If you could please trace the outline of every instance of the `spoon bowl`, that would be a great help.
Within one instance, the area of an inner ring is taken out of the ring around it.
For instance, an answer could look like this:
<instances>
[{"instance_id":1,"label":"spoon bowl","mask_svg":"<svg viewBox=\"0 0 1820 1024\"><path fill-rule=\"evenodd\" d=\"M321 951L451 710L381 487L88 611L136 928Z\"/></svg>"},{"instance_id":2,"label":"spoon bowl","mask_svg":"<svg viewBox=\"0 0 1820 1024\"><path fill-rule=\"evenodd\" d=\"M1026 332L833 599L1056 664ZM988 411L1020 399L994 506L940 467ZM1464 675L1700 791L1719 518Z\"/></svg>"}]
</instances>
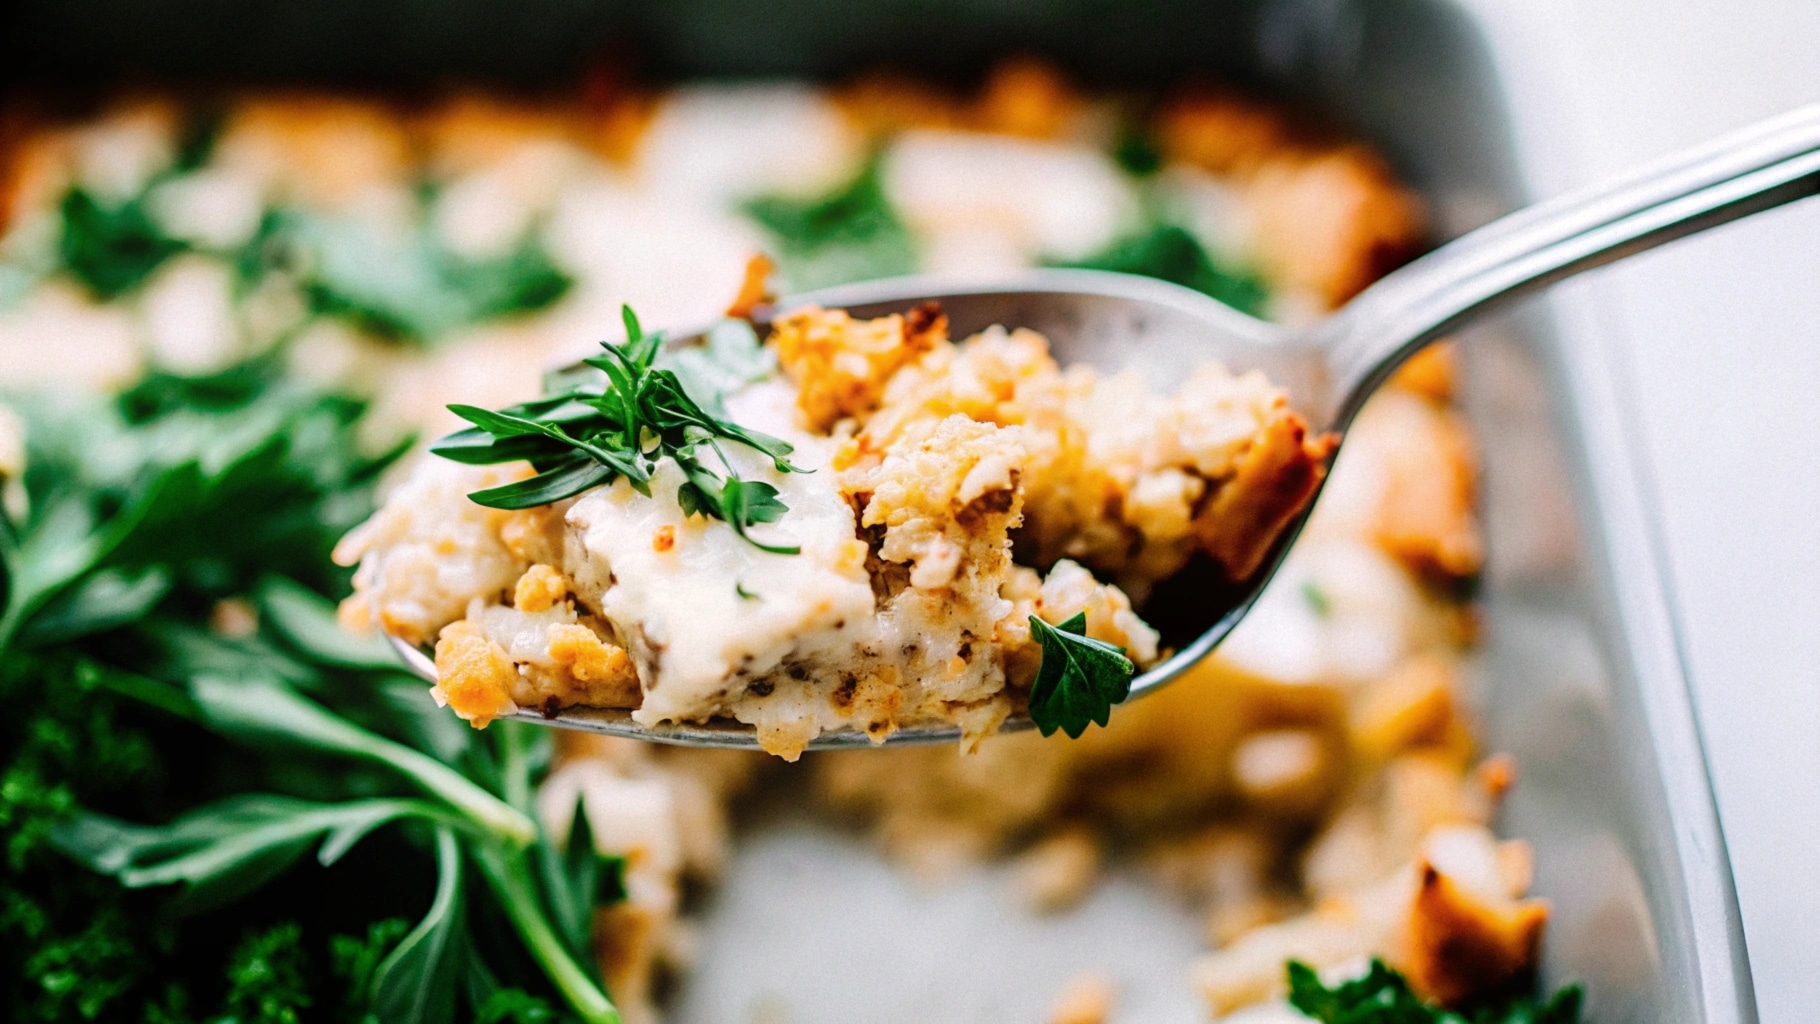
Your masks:
<instances>
[{"instance_id":1,"label":"spoon bowl","mask_svg":"<svg viewBox=\"0 0 1820 1024\"><path fill-rule=\"evenodd\" d=\"M1257 370L1289 393L1290 403L1314 428L1336 436L1329 462L1366 399L1410 354L1489 309L1567 277L1712 227L1820 192L1820 104L1783 115L1593 188L1515 212L1460 238L1383 278L1339 311L1305 328L1290 329L1251 317L1197 292L1154 279L1098 271L1040 270L985 284L915 276L837 287L782 300L753 318L762 331L775 313L813 304L873 318L931 300L941 303L957 339L999 323L1044 334L1059 364L1087 363L1107 371L1135 369L1160 388L1172 387L1198 366L1216 360L1235 372ZM1131 699L1156 691L1202 660L1237 626L1280 565L1309 511L1286 527L1259 571L1238 584L1162 587L1144 611L1176 646L1175 654L1132 679ZM551 715L522 709L516 717L540 723L677 744L758 749L753 729L732 720L644 727L623 710L570 707ZM959 729L941 724L900 728L885 744L957 742ZM860 731L823 732L809 749L879 746ZM410 669L434 681L435 665L421 649L392 637ZM672 334L672 345L697 342L706 331ZM1000 731L1031 728L1028 717L1013 716Z\"/></svg>"}]
</instances>

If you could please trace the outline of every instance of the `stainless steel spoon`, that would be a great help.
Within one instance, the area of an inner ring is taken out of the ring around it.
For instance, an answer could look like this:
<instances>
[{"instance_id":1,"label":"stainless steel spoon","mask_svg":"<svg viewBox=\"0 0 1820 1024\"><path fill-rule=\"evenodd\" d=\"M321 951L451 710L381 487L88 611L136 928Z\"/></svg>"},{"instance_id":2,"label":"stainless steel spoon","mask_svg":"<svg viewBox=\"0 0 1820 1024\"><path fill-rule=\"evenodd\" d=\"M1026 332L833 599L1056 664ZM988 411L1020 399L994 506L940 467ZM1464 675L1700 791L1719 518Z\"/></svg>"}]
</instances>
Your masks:
<instances>
[{"instance_id":1,"label":"stainless steel spoon","mask_svg":"<svg viewBox=\"0 0 1820 1024\"><path fill-rule=\"evenodd\" d=\"M1027 327L1047 336L1059 363L1089 362L1107 369L1135 367L1161 385L1183 380L1195 366L1216 359L1235 370L1259 369L1290 392L1291 402L1312 424L1342 436L1374 389L1410 354L1490 308L1580 272L1820 191L1820 103L1761 123L1604 184L1509 214L1386 276L1330 317L1294 331L1250 317L1199 293L1151 279L1092 271L1043 270L992 283L964 283L912 276L828 289L778 302L779 311L809 304L845 308L857 316L878 316L933 298L942 304L957 339L994 324ZM1240 621L1274 573L1302 523L1291 525L1263 569L1232 594L1204 603L1205 627L1171 657L1133 679L1132 698L1160 689L1208 654ZM620 710L568 708L552 718L528 709L516 716L528 721L676 744L757 749L753 729L733 721L645 727ZM902 728L886 742L900 744L958 740L958 730L938 725ZM872 747L863 732L823 733L810 749ZM409 667L433 681L434 665L423 651L393 638ZM1013 718L1003 729L1029 728L1028 719ZM671 336L684 345L701 334Z\"/></svg>"}]
</instances>

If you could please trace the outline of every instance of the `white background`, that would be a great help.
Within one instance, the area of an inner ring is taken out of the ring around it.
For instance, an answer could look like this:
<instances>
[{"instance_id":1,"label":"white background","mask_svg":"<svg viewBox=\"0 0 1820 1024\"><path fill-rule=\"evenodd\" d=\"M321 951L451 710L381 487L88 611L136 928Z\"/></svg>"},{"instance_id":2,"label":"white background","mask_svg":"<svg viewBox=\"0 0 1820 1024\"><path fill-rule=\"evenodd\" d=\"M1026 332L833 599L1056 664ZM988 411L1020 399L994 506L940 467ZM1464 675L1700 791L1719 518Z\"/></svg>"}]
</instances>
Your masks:
<instances>
[{"instance_id":1,"label":"white background","mask_svg":"<svg viewBox=\"0 0 1820 1024\"><path fill-rule=\"evenodd\" d=\"M1596 309L1602 328L1623 339L1636 380L1643 446L1664 513L1667 547L1697 704L1734 869L1763 1022L1794 1024L1820 1018L1820 198L1670 246L1560 287L1562 301ZM1509 79L1531 178L1541 194L1554 194L1778 112L1820 100L1820 0L1469 0L1487 21L1494 48Z\"/></svg>"}]
</instances>

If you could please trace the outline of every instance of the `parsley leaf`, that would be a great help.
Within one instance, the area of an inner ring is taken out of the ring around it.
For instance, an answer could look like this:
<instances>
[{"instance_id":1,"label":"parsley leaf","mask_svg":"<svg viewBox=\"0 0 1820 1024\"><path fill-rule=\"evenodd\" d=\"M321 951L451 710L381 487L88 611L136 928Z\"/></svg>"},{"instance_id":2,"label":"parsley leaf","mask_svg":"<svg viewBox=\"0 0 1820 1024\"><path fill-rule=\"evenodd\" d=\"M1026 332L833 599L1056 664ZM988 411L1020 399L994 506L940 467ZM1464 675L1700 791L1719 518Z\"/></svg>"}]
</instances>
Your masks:
<instances>
[{"instance_id":1,"label":"parsley leaf","mask_svg":"<svg viewBox=\"0 0 1820 1024\"><path fill-rule=\"evenodd\" d=\"M742 319L729 319L710 329L702 345L666 348L659 351L655 365L675 372L686 393L705 409L717 417L725 418L724 397L746 386L769 377L776 369L775 353L762 345L752 324Z\"/></svg>"},{"instance_id":2,"label":"parsley leaf","mask_svg":"<svg viewBox=\"0 0 1820 1024\"><path fill-rule=\"evenodd\" d=\"M624 897L623 858L601 856L596 850L585 802L577 798L566 842L560 847L549 838L538 844L535 864L540 889L550 895L557 934L578 958L588 958L591 947L591 929L594 907L600 902L614 902Z\"/></svg>"},{"instance_id":3,"label":"parsley leaf","mask_svg":"<svg viewBox=\"0 0 1820 1024\"><path fill-rule=\"evenodd\" d=\"M501 989L491 994L477 1009L475 1014L476 1024L555 1024L560 1018L546 1001L531 995L520 989Z\"/></svg>"},{"instance_id":4,"label":"parsley leaf","mask_svg":"<svg viewBox=\"0 0 1820 1024\"><path fill-rule=\"evenodd\" d=\"M603 354L583 361L605 379L566 374L556 379L557 391L537 400L495 411L459 404L448 407L474 426L444 438L431 448L434 454L470 465L528 460L538 472L531 478L469 494L471 500L491 508L520 509L557 501L623 478L644 495L660 459L672 459L686 475L675 497L684 513L723 520L754 547L776 554L796 554L798 546L769 544L751 535L752 527L777 522L788 510L771 483L740 478L721 443L736 443L767 455L778 472L805 472L786 460L793 449L787 442L740 426L706 409L674 371L658 365L662 337L645 333L629 307L624 308L628 339L618 346L602 343ZM719 471L707 464L709 452L719 464Z\"/></svg>"},{"instance_id":5,"label":"parsley leaf","mask_svg":"<svg viewBox=\"0 0 1820 1024\"><path fill-rule=\"evenodd\" d=\"M331 936L330 943L332 973L344 981L346 988L342 1001L349 1006L364 1005L376 971L410 927L404 919L394 917L371 922L364 936L342 934Z\"/></svg>"},{"instance_id":6,"label":"parsley leaf","mask_svg":"<svg viewBox=\"0 0 1820 1024\"><path fill-rule=\"evenodd\" d=\"M470 259L448 249L425 217L398 233L387 233L355 221L291 211L284 220L296 258L302 265L302 286L312 313L343 319L380 338L410 345L426 344L464 326L546 308L567 293L573 281L554 264L535 231L527 232L510 251L494 258Z\"/></svg>"},{"instance_id":7,"label":"parsley leaf","mask_svg":"<svg viewBox=\"0 0 1820 1024\"><path fill-rule=\"evenodd\" d=\"M539 875L552 844L530 815L535 778L547 767L551 741L541 730L503 725L482 736L449 719L378 644L335 628L332 597L346 591L346 575L325 562L338 535L370 512L372 480L398 453L364 454L356 440L361 405L283 380L274 361L199 378L154 374L116 400L47 395L12 401L26 427L25 500L0 509L0 698L20 713L0 719L0 957L23 968L0 980L0 1020L60 1020L442 1022L473 1017L496 991L515 991L592 1024L618 1021L590 956L572 951L593 906L624 897L616 860L557 856L572 883L560 891ZM403 911L422 915L408 933L391 924L355 947L334 938L351 921L391 920ZM435 895L396 884L398 877L428 877L436 869ZM334 879L310 867L334 862Z\"/></svg>"},{"instance_id":8,"label":"parsley leaf","mask_svg":"<svg viewBox=\"0 0 1820 1024\"><path fill-rule=\"evenodd\" d=\"M1113 157L1122 169L1133 176L1142 177L1154 174L1162 167L1164 156L1155 138L1140 126L1127 123L1114 145Z\"/></svg>"},{"instance_id":9,"label":"parsley leaf","mask_svg":"<svg viewBox=\"0 0 1820 1024\"><path fill-rule=\"evenodd\" d=\"M424 916L375 969L371 980L373 1015L387 1024L416 1024L420 1021L446 1020L451 1016L455 994L454 975L462 952L465 882L461 852L452 830L445 825L436 831L437 885L430 907Z\"/></svg>"},{"instance_id":10,"label":"parsley leaf","mask_svg":"<svg viewBox=\"0 0 1820 1024\"><path fill-rule=\"evenodd\" d=\"M205 164L212 153L222 124L218 112L198 111L184 119L173 164L155 174L136 194L110 204L78 184L67 189L59 204L58 254L62 268L82 283L97 300L109 301L142 285L166 260L192 248L188 241L170 236L154 215L150 198L155 187Z\"/></svg>"},{"instance_id":11,"label":"parsley leaf","mask_svg":"<svg viewBox=\"0 0 1820 1024\"><path fill-rule=\"evenodd\" d=\"M1328 988L1311 967L1296 961L1288 962L1289 1001L1298 1011L1324 1024L1579 1024L1583 992L1578 986L1566 986L1544 1001L1522 997L1493 1002L1457 1012L1429 1004L1414 993L1404 977L1376 958L1365 975Z\"/></svg>"},{"instance_id":12,"label":"parsley leaf","mask_svg":"<svg viewBox=\"0 0 1820 1024\"><path fill-rule=\"evenodd\" d=\"M252 795L232 798L197 809L162 827L136 827L92 813L81 814L61 825L52 838L63 850L99 871L116 876L128 889L183 883L182 906L190 910L205 909L236 898L274 878L313 845L319 846L317 858L325 867L334 863L373 829L399 818L418 817L436 820L446 816L434 805L415 800L377 799L321 804L273 795Z\"/></svg>"},{"instance_id":13,"label":"parsley leaf","mask_svg":"<svg viewBox=\"0 0 1820 1024\"><path fill-rule=\"evenodd\" d=\"M882 155L873 155L854 178L825 195L808 198L784 195L766 195L746 201L742 211L769 232L775 241L780 270L791 291L801 291L856 281L914 273L918 265L914 238L890 202L883 184Z\"/></svg>"},{"instance_id":14,"label":"parsley leaf","mask_svg":"<svg viewBox=\"0 0 1820 1024\"><path fill-rule=\"evenodd\" d=\"M1199 291L1243 312L1259 315L1268 296L1262 279L1251 272L1220 266L1194 235L1182 226L1158 220L1142 231L1116 240L1100 252L1081 260L1055 262L1050 265L1121 272L1161 279Z\"/></svg>"},{"instance_id":15,"label":"parsley leaf","mask_svg":"<svg viewBox=\"0 0 1820 1024\"><path fill-rule=\"evenodd\" d=\"M62 229L58 244L63 266L99 300L110 300L141 285L165 260L185 250L188 245L167 235L151 216L144 195L134 196L116 205L106 205L92 193L78 186L65 193L60 205Z\"/></svg>"},{"instance_id":16,"label":"parsley leaf","mask_svg":"<svg viewBox=\"0 0 1820 1024\"><path fill-rule=\"evenodd\" d=\"M1086 636L1086 614L1079 613L1055 627L1033 614L1030 618L1031 633L1042 645L1042 661L1029 697L1029 713L1044 737L1060 729L1071 738L1079 738L1090 723L1107 726L1111 707L1127 698L1135 667L1122 648Z\"/></svg>"}]
</instances>

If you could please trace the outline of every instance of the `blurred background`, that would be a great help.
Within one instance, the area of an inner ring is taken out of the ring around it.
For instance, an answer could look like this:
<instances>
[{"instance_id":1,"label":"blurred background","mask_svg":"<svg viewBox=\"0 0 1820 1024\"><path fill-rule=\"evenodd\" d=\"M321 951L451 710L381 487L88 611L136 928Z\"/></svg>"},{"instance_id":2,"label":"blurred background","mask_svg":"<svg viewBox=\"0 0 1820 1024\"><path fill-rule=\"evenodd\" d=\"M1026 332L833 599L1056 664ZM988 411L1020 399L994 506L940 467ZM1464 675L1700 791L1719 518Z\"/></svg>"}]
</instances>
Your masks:
<instances>
[{"instance_id":1,"label":"blurred background","mask_svg":"<svg viewBox=\"0 0 1820 1024\"><path fill-rule=\"evenodd\" d=\"M627 298L656 324L709 316L737 286L747 252L782 247L782 284L798 288L913 269L899 225L822 238L816 195L864 207L885 186L929 238L923 259L937 268L976 273L1041 261L1119 266L1114 226L1137 209L1098 163L1036 158L992 201L1025 210L1005 231L978 231L978 196L944 177L958 161L1005 157L912 146L888 166L888 187L866 176L867 142L801 94L656 107L655 91L697 76L846 75L865 69L917 72L978 86L970 107L881 87L856 103L883 116L1043 136L1057 107L1041 62L1005 68L1006 51L1035 52L1069 67L1073 85L1114 95L1143 80L1176 82L1216 64L1222 80L1274 93L1311 68L1319 87L1286 99L1302 104L1343 91L1347 56L1322 50L1344 35L1346 3L1000 2L966 6L988 14L953 18L941 3L881 2L862 33L806 1L769 5L761 18L734 0L688 4L551 2L527 12L481 1L238 5L207 0L47 1L0 13L0 79L14 95L63 96L56 114L79 116L114 86L320 83L407 92L480 79L519 99L562 93L562 110L533 114L471 94L437 108L422 139L402 141L352 115L309 167L253 138L228 157L295 186L326 210L429 149L454 193L392 194L389 208L280 225L227 181L167 190L163 201L197 248L242 246L269 230L311 240L318 264L298 270L181 265L131 323L72 301L0 340L6 387L73 377L116 388L149 363L204 371L235 355L247 334L285 338L301 371L322 380L379 379L377 433L444 424L436 409L452 393L482 404L520 397L549 362L587 345ZM1820 206L1808 204L1762 216L1560 287L1549 299L1567 340L1609 343L1651 497L1736 880L1762 1020L1793 1024L1820 1004L1820 864L1820 402ZM1458 6L1488 45L1489 73L1513 118L1514 184L1542 198L1820 97L1820 6L1803 0L1463 0ZM1175 276L1233 303L1289 320L1317 315L1390 265L1315 267L1272 255L1265 229L1232 214L1227 193L1183 187L1168 212L1195 232L1199 257L1172 257ZM1376 221L1390 250L1467 227L1499 211L1497 195L1449 192L1423 227L1391 201ZM171 114L154 103L95 161L120 173L120 194L135 193L170 146ZM635 190L591 187L593 169L562 146L512 148L525 130L575 139L606 164L641 161L648 183ZM1155 159L1109 119L1087 130L1130 171ZM0 268L0 298L17 301L39 279L29 257ZM252 324L226 325L208 297L234 288ZM1456 107L1435 103L1435 132L1475 138ZM95 279L133 289L150 271L108 263ZM1097 207L1104 217L1048 217L1045 202ZM432 359L415 346L443 335L459 339ZM278 137L298 127L275 110L263 128ZM1400 86L1418 94L1428 72L1412 65ZM1249 30L1228 40L1208 32L1229 19ZM741 204L740 216L704 216L701 209ZM443 243L413 231L432 220Z\"/></svg>"},{"instance_id":2,"label":"blurred background","mask_svg":"<svg viewBox=\"0 0 1820 1024\"><path fill-rule=\"evenodd\" d=\"M1820 387L1820 295L1811 272L1820 262L1820 209L1810 203L1746 222L1558 288L1555 299L1576 330L1619 338L1627 355L1619 371L1633 380L1638 432L1661 504L1666 552L1672 569L1685 647L1739 891L1763 1020L1801 1021L1820 994L1810 952L1819 947L1820 882L1813 871L1820 773L1820 532L1814 514L1820 507L1820 410L1811 399ZM1820 8L1803 2L1679 3L1661 6L1618 0L1518 3L1474 3L1488 15L1513 76L1524 142L1539 191L1553 193L1783 110L1820 100Z\"/></svg>"}]
</instances>

